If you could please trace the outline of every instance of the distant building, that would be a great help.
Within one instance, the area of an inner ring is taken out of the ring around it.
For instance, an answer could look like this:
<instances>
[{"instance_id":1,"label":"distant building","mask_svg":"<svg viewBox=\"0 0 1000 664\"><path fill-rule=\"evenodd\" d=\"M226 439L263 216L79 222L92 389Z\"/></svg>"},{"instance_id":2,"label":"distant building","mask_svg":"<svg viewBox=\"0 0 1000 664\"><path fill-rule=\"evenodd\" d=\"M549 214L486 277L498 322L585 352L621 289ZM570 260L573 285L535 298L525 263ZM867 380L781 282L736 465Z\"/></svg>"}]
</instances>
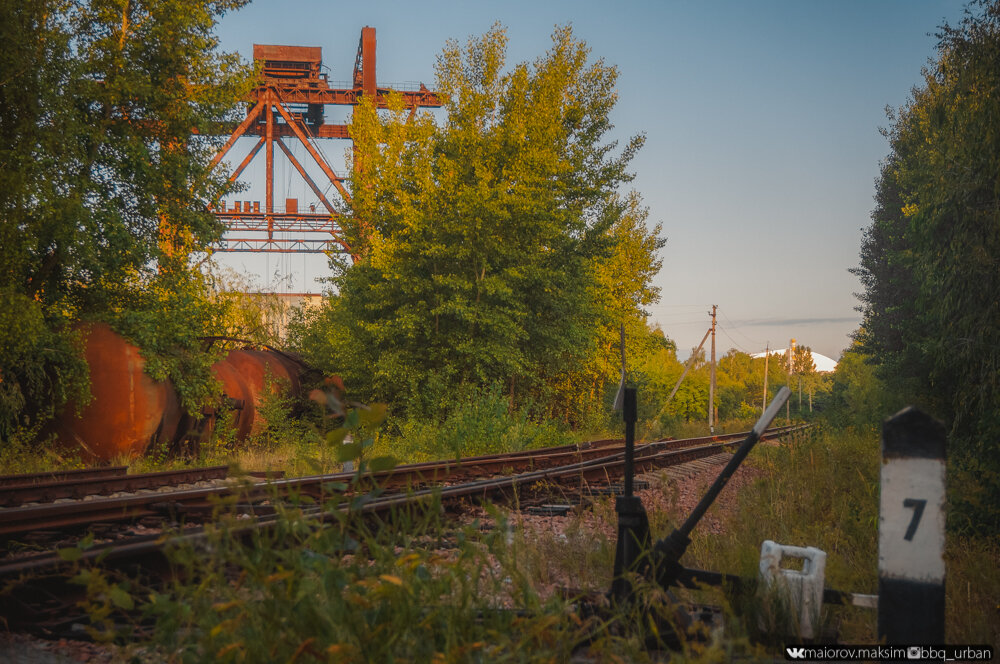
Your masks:
<instances>
[{"instance_id":1,"label":"distant building","mask_svg":"<svg viewBox=\"0 0 1000 664\"><path fill-rule=\"evenodd\" d=\"M295 309L302 309L307 310L321 306L324 295L317 293L284 293L262 292L243 292L238 294L253 303L252 307L261 317L260 323L264 326L269 336L278 339L285 339L288 327Z\"/></svg>"},{"instance_id":2,"label":"distant building","mask_svg":"<svg viewBox=\"0 0 1000 664\"><path fill-rule=\"evenodd\" d=\"M274 296L284 305L278 323L279 335L282 339L286 336L287 328L292 309L301 309L306 310L318 307L322 304L323 299L323 295L319 293L275 293Z\"/></svg>"},{"instance_id":3,"label":"distant building","mask_svg":"<svg viewBox=\"0 0 1000 664\"><path fill-rule=\"evenodd\" d=\"M833 372L837 365L837 361L811 350L811 356L815 366L816 372L821 373ZM771 355L777 354L783 356L787 354L788 350L786 347L781 349L772 349L770 352ZM751 355L755 358L763 358L766 353L762 352Z\"/></svg>"}]
</instances>

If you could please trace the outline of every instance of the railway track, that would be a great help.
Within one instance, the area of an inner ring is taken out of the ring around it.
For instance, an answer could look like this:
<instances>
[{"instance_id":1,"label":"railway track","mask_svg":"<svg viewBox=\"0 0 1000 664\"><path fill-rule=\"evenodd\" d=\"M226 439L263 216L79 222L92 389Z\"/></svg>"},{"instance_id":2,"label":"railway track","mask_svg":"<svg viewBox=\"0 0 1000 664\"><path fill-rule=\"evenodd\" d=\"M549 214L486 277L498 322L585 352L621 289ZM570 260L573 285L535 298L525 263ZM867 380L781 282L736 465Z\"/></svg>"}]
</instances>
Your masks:
<instances>
[{"instance_id":1,"label":"railway track","mask_svg":"<svg viewBox=\"0 0 1000 664\"><path fill-rule=\"evenodd\" d=\"M0 484L0 507L23 506L28 503L47 503L62 499L80 499L89 496L154 489L227 478L228 466L208 467L126 475L122 467L109 468L107 473L99 472L106 469L91 469L90 474L82 471L77 475L64 475L44 481ZM14 479L18 476L7 476Z\"/></svg>"},{"instance_id":2,"label":"railway track","mask_svg":"<svg viewBox=\"0 0 1000 664\"><path fill-rule=\"evenodd\" d=\"M345 510L386 520L394 512L436 499L446 506L469 500L527 498L536 487L559 487L561 491L584 495L611 486L624 472L625 452L619 441L599 441L588 446L575 446L403 466L383 473L373 473L365 480L379 483L386 492L363 501L344 500L334 510L319 503L299 507L303 515L321 522L336 521ZM205 528L189 527L168 540L158 533L101 544L76 553L71 564L59 550L0 562L0 587L7 590L0 598L0 615L24 628L51 634L59 632L83 590L67 585L67 577L81 564L98 564L110 573L143 573L154 577L170 573L169 548L176 546L202 547L208 540ZM344 495L331 487L351 478L351 474L339 474L277 480L238 488L224 487L174 492L158 497L172 506L173 513L203 516L215 512L219 500L228 496L231 508L255 515L240 525L227 527L228 537L249 542L256 534L276 528L280 522L268 501L295 495ZM4 535L29 533L43 524L46 529L112 521L133 520L140 514L163 515L163 509L143 495L0 510ZM723 449L737 445L746 434L733 434L724 436L651 442L635 447L635 471L641 473L713 457ZM795 430L796 426L769 430L764 438L775 438ZM528 468L508 475L481 477L489 472ZM466 479L467 473L481 473L477 479ZM388 492L390 486L406 489Z\"/></svg>"},{"instance_id":3,"label":"railway track","mask_svg":"<svg viewBox=\"0 0 1000 664\"><path fill-rule=\"evenodd\" d=\"M0 541L9 541L34 533L60 533L69 529L104 524L143 522L152 526L205 520L216 510L221 500L238 495L244 513L259 516L274 513L271 504L276 497L304 496L321 504L328 497L343 493L341 486L355 479L355 473L336 473L259 482L249 486L216 486L167 492L139 493L71 502L29 505L0 510ZM357 488L363 491L374 485L383 490L412 489L446 482L453 483L499 474L510 475L548 468L565 467L595 459L617 459L620 464L624 454L624 444L618 440L601 440L582 444L397 466L391 470L365 474ZM674 450L741 439L744 434L722 434L717 436L657 441L636 446L637 458L664 450ZM100 493L98 483L118 487L125 480L116 478L88 480L89 492ZM24 494L36 497L51 489L41 488ZM788 428L775 428L768 435L782 435ZM607 472L590 470L587 479L594 482L594 473ZM206 469L218 473L225 468Z\"/></svg>"},{"instance_id":4,"label":"railway track","mask_svg":"<svg viewBox=\"0 0 1000 664\"><path fill-rule=\"evenodd\" d=\"M47 482L52 482L75 479L92 479L122 476L127 473L128 466L108 466L103 467L24 474L0 475L0 489L4 489L36 485Z\"/></svg>"}]
</instances>

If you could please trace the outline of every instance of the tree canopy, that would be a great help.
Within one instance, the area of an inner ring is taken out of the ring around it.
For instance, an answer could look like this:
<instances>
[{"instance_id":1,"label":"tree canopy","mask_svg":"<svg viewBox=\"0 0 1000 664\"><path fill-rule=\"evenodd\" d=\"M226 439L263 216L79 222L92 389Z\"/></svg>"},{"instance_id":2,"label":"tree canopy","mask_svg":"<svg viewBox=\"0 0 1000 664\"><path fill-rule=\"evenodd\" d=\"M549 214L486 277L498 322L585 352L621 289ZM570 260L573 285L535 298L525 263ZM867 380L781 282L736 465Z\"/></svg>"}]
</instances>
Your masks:
<instances>
[{"instance_id":1,"label":"tree canopy","mask_svg":"<svg viewBox=\"0 0 1000 664\"><path fill-rule=\"evenodd\" d=\"M245 4L245 0L182 2L175 0L87 0L83 2L27 0L0 5L0 114L0 316L0 429L7 429L29 403L39 411L50 411L71 393L85 390L86 375L73 344L72 324L86 318L104 318L135 339L192 351L198 325L188 325L177 340L170 336L185 325L162 326L163 318L183 316L190 285L197 281L186 257L218 237L222 228L205 207L228 187L224 177L207 172L213 141L191 135L230 118L248 84L248 70L235 55L218 54L213 29L219 14ZM137 314L145 302L147 317Z\"/></svg>"},{"instance_id":2,"label":"tree canopy","mask_svg":"<svg viewBox=\"0 0 1000 664\"><path fill-rule=\"evenodd\" d=\"M1000 284L997 256L1000 252L1000 35L1000 2L973 2L959 26L944 25L939 33L938 58L925 69L923 85L913 91L912 100L891 116L892 123L886 133L892 147L876 186L876 207L862 245L860 266L854 271L862 281L863 326L858 335L860 350L872 360L891 390L905 395L951 425L954 454L987 463L976 471L1000 497L1000 466L995 463L1000 425L1000 306L996 297Z\"/></svg>"},{"instance_id":3,"label":"tree canopy","mask_svg":"<svg viewBox=\"0 0 1000 664\"><path fill-rule=\"evenodd\" d=\"M617 328L624 321L646 333L642 308L659 297L650 280L659 268L660 226L649 227L638 195L621 189L633 178L626 168L644 139L633 136L621 150L609 139L617 69L591 57L588 48L565 27L554 31L551 50L535 61L506 68L506 32L496 26L463 46L450 41L437 60L437 88L445 95L447 116L439 127L428 113L410 118L397 97L386 115L363 103L354 114L350 132L360 158L352 175L353 198L347 232L352 246L362 247L357 262L334 277L338 295L332 298L322 327L329 364L369 391L369 397L416 405L429 394L463 385L501 384L516 399L554 403L554 395L569 391L602 400L605 374L618 363L600 359L617 354Z\"/></svg>"}]
</instances>

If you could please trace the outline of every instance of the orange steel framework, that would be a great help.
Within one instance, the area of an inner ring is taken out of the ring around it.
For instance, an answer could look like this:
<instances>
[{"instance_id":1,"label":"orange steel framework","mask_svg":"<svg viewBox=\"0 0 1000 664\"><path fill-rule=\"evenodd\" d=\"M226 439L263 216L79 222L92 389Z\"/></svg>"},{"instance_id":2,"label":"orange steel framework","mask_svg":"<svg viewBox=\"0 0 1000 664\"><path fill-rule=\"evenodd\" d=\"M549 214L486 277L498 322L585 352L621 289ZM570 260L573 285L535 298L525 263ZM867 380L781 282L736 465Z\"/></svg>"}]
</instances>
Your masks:
<instances>
[{"instance_id":1,"label":"orange steel framework","mask_svg":"<svg viewBox=\"0 0 1000 664\"><path fill-rule=\"evenodd\" d=\"M297 139L328 180L327 192L333 186L346 203L352 200L342 178L334 171L315 144L316 139L350 139L347 124L325 124L324 109L326 105L357 105L362 98L372 98L379 109L387 106L390 88L378 86L376 80L376 41L374 27L364 27L361 32L351 89L330 88L326 74L319 73L322 66L321 48L254 44L254 60L261 64L261 82L251 93L248 113L213 159L211 166L215 168L241 136L258 136L258 140L230 176L230 181L236 180L259 152L265 147L266 163L266 197L263 210L259 201L236 201L228 209L224 201L213 211L228 231L214 251L235 252L319 253L333 251L353 253L343 237L338 221L338 213L326 195L287 146L283 138ZM275 145L281 151L316 196L324 210L299 210L297 199L286 198L284 212L276 211L274 203L274 167ZM441 107L441 95L427 89L421 82L418 89L398 91L413 115L418 107ZM316 234L328 234L330 239L316 238ZM248 234L242 237L232 236L234 232Z\"/></svg>"}]
</instances>

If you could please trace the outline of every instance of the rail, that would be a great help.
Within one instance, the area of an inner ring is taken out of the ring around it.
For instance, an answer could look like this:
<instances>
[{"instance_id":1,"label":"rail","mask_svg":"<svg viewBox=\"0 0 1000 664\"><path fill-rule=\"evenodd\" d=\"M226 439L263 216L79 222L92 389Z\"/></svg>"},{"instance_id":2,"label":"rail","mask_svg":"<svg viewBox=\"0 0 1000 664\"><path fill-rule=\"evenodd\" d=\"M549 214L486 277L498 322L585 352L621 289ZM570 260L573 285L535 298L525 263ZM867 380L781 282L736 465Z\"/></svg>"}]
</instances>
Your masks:
<instances>
[{"instance_id":1,"label":"rail","mask_svg":"<svg viewBox=\"0 0 1000 664\"><path fill-rule=\"evenodd\" d=\"M167 539L159 533L74 551L75 562L69 562L57 551L0 563L0 586L6 589L0 597L0 614L7 619L8 625L51 634L60 633L79 618L77 604L85 590L67 582L68 576L76 573L77 564L98 565L109 573L168 575L171 569L169 551L176 546L202 547L210 542L205 527L193 527ZM345 512L388 518L397 509L413 507L432 499L446 503L517 494L541 485L588 488L591 482L608 483L624 474L626 452L613 441L599 441L606 453L598 457L508 476L479 479L452 485L436 486L375 497L365 501L344 500L334 507L300 507L303 516L321 523L339 520ZM674 441L659 441L640 446L635 451L633 466L639 473L718 454L721 449L738 445L741 434ZM281 521L274 514L259 517L227 530L227 536L237 541L250 541L256 534L274 529ZM273 498L276 488L329 483L345 474L337 474L307 478L293 478L245 488L252 493L267 488ZM767 431L763 437L775 437L795 431L798 426ZM477 460L481 462L512 462L504 455L488 455ZM35 513L50 506L0 511L0 515L8 513ZM219 493L202 490L174 493L208 497ZM571 450L563 449L547 456L564 458ZM98 499L74 504L79 505L117 500ZM212 510L212 502L203 499L202 507ZM531 456L532 452L514 454L514 458ZM435 464L413 464L426 470ZM465 458L464 467L475 465ZM449 461L454 468L464 465Z\"/></svg>"},{"instance_id":2,"label":"rail","mask_svg":"<svg viewBox=\"0 0 1000 664\"><path fill-rule=\"evenodd\" d=\"M128 522L150 517L182 518L187 513L209 513L215 500L242 490L249 500L267 500L273 495L306 494L319 501L340 491L332 487L355 480L355 473L344 472L333 474L299 477L259 483L249 488L215 487L182 490L152 495L140 494L55 504L34 505L0 510L0 539L10 539L36 530L58 530L98 523ZM452 479L458 479L487 470L519 469L525 472L540 467L566 466L566 461L577 455L582 462L587 457L605 457L624 447L617 441L602 440L589 443L453 460L402 465L390 470L364 474L360 479L364 485L377 484L383 488L410 487ZM711 442L722 442L739 439L746 434L737 433L687 439L655 441L636 447L637 459L656 450L690 447ZM786 427L770 430L766 435L770 437L787 433L795 429Z\"/></svg>"}]
</instances>

